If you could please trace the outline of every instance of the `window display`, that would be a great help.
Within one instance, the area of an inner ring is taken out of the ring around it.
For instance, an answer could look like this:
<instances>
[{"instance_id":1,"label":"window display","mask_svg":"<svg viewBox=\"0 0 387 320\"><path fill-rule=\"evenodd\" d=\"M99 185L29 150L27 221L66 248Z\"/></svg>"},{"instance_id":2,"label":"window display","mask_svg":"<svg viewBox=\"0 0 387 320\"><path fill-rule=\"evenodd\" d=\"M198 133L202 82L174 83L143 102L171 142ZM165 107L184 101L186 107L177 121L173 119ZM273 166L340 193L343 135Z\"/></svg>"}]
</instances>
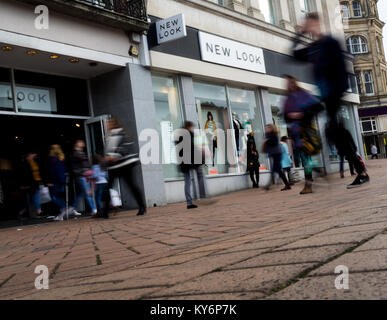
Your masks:
<instances>
[{"instance_id":1,"label":"window display","mask_svg":"<svg viewBox=\"0 0 387 320\"><path fill-rule=\"evenodd\" d=\"M184 176L181 173L177 164L177 160L175 143L173 135L174 130L181 128L183 122L179 100L177 85L175 78L159 75L152 75L153 92L156 110L157 124L157 128L160 139L160 148L163 167L164 178L176 178Z\"/></svg>"}]
</instances>

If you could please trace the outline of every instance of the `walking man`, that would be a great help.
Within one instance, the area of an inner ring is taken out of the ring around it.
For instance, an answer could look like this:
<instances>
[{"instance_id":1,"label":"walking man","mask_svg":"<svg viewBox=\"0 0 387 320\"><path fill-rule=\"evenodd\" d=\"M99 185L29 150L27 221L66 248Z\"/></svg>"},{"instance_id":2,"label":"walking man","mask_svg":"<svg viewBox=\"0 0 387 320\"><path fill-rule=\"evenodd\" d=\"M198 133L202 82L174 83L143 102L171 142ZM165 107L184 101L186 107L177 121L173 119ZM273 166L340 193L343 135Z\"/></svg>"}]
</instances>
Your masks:
<instances>
[{"instance_id":1,"label":"walking man","mask_svg":"<svg viewBox=\"0 0 387 320\"><path fill-rule=\"evenodd\" d=\"M325 105L328 117L328 122L326 132L328 140L333 141L339 153L345 155L347 159L353 163L357 174L357 176L353 183L347 186L348 189L358 187L370 180L363 166L357 157L356 152L348 141L344 137L346 136L342 132L343 127L339 126L338 119L338 111L341 105L341 99L348 86L348 75L342 50L338 41L329 35L324 35L321 29L320 18L317 13L311 13L307 15L304 25L300 30L301 34L312 34L316 40L303 49L296 48L300 43L300 34L295 38L293 52L295 58L300 61L312 63L315 81L320 91L321 98Z\"/></svg>"},{"instance_id":2,"label":"walking man","mask_svg":"<svg viewBox=\"0 0 387 320\"><path fill-rule=\"evenodd\" d=\"M371 148L372 159L378 159L378 151L377 147L373 144L372 143Z\"/></svg>"}]
</instances>

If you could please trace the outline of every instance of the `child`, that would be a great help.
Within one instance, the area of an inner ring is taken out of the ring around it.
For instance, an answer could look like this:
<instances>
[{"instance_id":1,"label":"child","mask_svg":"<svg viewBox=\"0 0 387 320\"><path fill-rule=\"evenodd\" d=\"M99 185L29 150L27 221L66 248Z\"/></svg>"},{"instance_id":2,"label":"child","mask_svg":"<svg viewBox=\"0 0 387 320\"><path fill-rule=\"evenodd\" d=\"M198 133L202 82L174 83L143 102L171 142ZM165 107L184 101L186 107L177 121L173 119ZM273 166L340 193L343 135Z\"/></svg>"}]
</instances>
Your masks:
<instances>
[{"instance_id":1,"label":"child","mask_svg":"<svg viewBox=\"0 0 387 320\"><path fill-rule=\"evenodd\" d=\"M105 169L104 164L103 157L97 154L93 157L93 164L92 171L93 169L93 174L92 178L95 179L96 188L95 189L95 198L97 209L97 216L101 216L102 204L102 200L106 187L107 189L108 183L108 179L107 172Z\"/></svg>"},{"instance_id":2,"label":"child","mask_svg":"<svg viewBox=\"0 0 387 320\"><path fill-rule=\"evenodd\" d=\"M291 182L290 177L291 179L290 175L292 166L292 160L289 152L288 143L288 138L287 136L283 136L281 139L280 145L281 145L282 154L281 165L284 172L288 179L290 185L294 185Z\"/></svg>"}]
</instances>

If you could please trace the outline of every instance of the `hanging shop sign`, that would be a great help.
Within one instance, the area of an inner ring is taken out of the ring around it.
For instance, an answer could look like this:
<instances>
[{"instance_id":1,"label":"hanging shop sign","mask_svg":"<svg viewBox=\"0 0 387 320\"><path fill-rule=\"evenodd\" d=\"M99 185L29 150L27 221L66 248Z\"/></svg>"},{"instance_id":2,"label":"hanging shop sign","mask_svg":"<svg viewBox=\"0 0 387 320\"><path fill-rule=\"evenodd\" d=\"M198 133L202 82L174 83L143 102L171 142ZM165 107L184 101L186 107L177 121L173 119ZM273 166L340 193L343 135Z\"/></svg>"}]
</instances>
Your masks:
<instances>
[{"instance_id":1,"label":"hanging shop sign","mask_svg":"<svg viewBox=\"0 0 387 320\"><path fill-rule=\"evenodd\" d=\"M199 32L199 40L202 60L228 66L261 73L266 73L264 54L262 49L260 48L245 44L203 32Z\"/></svg>"},{"instance_id":2,"label":"hanging shop sign","mask_svg":"<svg viewBox=\"0 0 387 320\"><path fill-rule=\"evenodd\" d=\"M170 41L185 37L187 36L187 34L184 16L185 15L181 14L162 20L156 22L156 28L158 44L164 43Z\"/></svg>"},{"instance_id":3,"label":"hanging shop sign","mask_svg":"<svg viewBox=\"0 0 387 320\"><path fill-rule=\"evenodd\" d=\"M51 88L31 87L16 85L15 90L17 100L17 104L19 111L39 111L51 113L52 112L57 112L56 96L55 89ZM4 84L0 84L0 97L7 97L7 100L12 101L12 90L10 85Z\"/></svg>"}]
</instances>

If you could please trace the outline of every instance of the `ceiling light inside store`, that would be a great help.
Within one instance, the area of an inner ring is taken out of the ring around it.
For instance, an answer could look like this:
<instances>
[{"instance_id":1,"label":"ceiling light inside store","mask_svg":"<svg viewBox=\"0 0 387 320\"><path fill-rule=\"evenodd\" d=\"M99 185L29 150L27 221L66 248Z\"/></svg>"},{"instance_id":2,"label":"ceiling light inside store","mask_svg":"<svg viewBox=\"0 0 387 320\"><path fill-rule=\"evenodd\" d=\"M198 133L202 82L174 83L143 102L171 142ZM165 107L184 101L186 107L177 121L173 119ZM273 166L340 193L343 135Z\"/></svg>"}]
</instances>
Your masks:
<instances>
[{"instance_id":1,"label":"ceiling light inside store","mask_svg":"<svg viewBox=\"0 0 387 320\"><path fill-rule=\"evenodd\" d=\"M82 126L78 123L76 123L76 127L80 128Z\"/></svg>"},{"instance_id":2,"label":"ceiling light inside store","mask_svg":"<svg viewBox=\"0 0 387 320\"><path fill-rule=\"evenodd\" d=\"M50 55L50 58L53 59L59 59L60 56L58 55L52 54L54 55Z\"/></svg>"},{"instance_id":3,"label":"ceiling light inside store","mask_svg":"<svg viewBox=\"0 0 387 320\"><path fill-rule=\"evenodd\" d=\"M37 53L37 51L35 50L28 50L26 53L29 55L36 55Z\"/></svg>"},{"instance_id":4,"label":"ceiling light inside store","mask_svg":"<svg viewBox=\"0 0 387 320\"><path fill-rule=\"evenodd\" d=\"M5 51L12 51L13 49L13 47L8 45L6 45L2 47L2 50Z\"/></svg>"},{"instance_id":5,"label":"ceiling light inside store","mask_svg":"<svg viewBox=\"0 0 387 320\"><path fill-rule=\"evenodd\" d=\"M79 63L80 60L77 58L70 58L69 61L71 63Z\"/></svg>"}]
</instances>

